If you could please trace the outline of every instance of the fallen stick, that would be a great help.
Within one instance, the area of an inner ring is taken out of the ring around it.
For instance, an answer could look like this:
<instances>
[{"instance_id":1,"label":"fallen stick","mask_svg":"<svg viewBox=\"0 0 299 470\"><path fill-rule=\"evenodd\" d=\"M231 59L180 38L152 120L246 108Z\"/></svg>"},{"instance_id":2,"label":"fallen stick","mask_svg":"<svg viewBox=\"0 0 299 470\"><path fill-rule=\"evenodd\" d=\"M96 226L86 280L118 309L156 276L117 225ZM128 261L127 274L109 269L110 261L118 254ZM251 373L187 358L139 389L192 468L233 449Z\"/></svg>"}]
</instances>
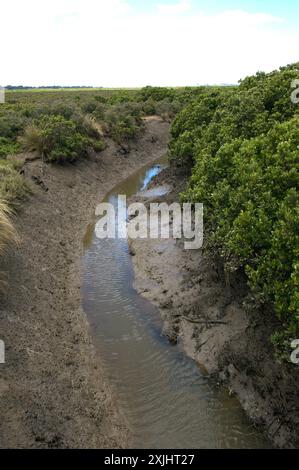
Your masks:
<instances>
[{"instance_id":1,"label":"fallen stick","mask_svg":"<svg viewBox=\"0 0 299 470\"><path fill-rule=\"evenodd\" d=\"M227 324L227 322L215 320L214 321L210 320L193 320L188 318L184 316L182 318L191 323L206 324Z\"/></svg>"}]
</instances>

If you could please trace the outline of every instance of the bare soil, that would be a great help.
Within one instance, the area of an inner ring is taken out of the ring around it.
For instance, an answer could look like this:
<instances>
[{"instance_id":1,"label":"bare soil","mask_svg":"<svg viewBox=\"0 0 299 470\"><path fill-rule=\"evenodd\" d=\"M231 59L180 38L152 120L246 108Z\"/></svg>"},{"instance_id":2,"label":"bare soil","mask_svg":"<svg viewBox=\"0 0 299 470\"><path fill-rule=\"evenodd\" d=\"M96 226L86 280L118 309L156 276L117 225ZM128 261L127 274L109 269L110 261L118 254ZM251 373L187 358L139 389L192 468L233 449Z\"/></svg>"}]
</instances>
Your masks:
<instances>
[{"instance_id":1,"label":"bare soil","mask_svg":"<svg viewBox=\"0 0 299 470\"><path fill-rule=\"evenodd\" d=\"M170 125L156 118L145 122L145 133L129 148L118 148L110 141L106 150L74 165L62 166L45 165L33 155L22 155L24 177L32 183L33 195L21 207L16 218L16 224L21 240L20 246L10 251L1 261L2 278L7 280L0 298L0 338L6 342L6 364L0 364L0 448L117 448L126 446L128 434L124 420L119 413L104 375L99 357L95 354L86 317L81 307L80 294L80 266L83 236L97 204L112 187L140 167L166 153Z\"/></svg>"}]
</instances>

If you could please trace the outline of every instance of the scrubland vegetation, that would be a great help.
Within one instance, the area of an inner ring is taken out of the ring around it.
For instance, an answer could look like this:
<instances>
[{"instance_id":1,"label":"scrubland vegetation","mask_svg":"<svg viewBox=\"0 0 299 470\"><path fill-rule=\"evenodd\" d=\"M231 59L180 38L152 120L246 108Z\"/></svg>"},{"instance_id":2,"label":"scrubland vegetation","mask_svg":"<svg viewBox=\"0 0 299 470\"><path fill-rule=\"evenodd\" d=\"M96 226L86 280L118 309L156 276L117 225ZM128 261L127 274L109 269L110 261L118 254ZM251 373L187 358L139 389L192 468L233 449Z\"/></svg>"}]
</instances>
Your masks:
<instances>
[{"instance_id":1,"label":"scrubland vegetation","mask_svg":"<svg viewBox=\"0 0 299 470\"><path fill-rule=\"evenodd\" d=\"M165 120L169 120L198 92L198 88L172 89L146 87L140 90L69 89L59 90L22 89L15 91L9 89L6 94L6 103L0 105L0 199L7 208L16 209L22 200L30 191L30 187L19 171L23 161L15 157L22 152L35 152L45 163L60 164L73 163L88 156L90 152L100 152L105 148L107 138L113 139L120 147L126 147L143 132L143 116L158 114ZM8 213L3 209L3 221Z\"/></svg>"},{"instance_id":2,"label":"scrubland vegetation","mask_svg":"<svg viewBox=\"0 0 299 470\"><path fill-rule=\"evenodd\" d=\"M165 120L172 120L169 154L172 165L191 173L188 187L182 196L184 200L204 203L206 246L208 251L222 261L227 273L233 272L247 277L254 305L273 305L280 325L272 338L280 358L289 357L290 340L299 337L299 302L298 285L299 281L298 240L299 227L298 198L299 106L291 102L291 81L299 77L299 64L294 64L269 74L259 73L240 82L239 87L205 87L172 89L149 87L138 90L80 90L6 92L6 104L0 106L0 199L14 208L30 189L18 171L17 161L13 156L23 151L35 151L47 163L73 163L80 158L84 158L92 151L99 152L105 148L107 138L113 139L118 145L127 146L143 131L143 116L158 114ZM2 217L8 217L5 208Z\"/></svg>"},{"instance_id":3,"label":"scrubland vegetation","mask_svg":"<svg viewBox=\"0 0 299 470\"><path fill-rule=\"evenodd\" d=\"M260 73L244 79L236 89L205 90L176 116L171 129L170 159L178 167L188 168L191 173L188 188L182 196L184 200L204 203L206 247L211 254L222 260L227 273L233 272L247 277L254 305L274 306L279 325L272 337L279 357L289 359L291 340L299 337L299 214L298 191L299 135L299 106L291 102L291 82L299 76L299 63L268 74Z\"/></svg>"},{"instance_id":4,"label":"scrubland vegetation","mask_svg":"<svg viewBox=\"0 0 299 470\"><path fill-rule=\"evenodd\" d=\"M169 121L198 92L198 88L172 89L146 87L140 90L87 90L83 89L69 90L36 90L8 91L6 95L6 103L0 106L0 170L2 177L11 180L14 174L17 183L21 181L11 157L23 151L36 151L45 162L60 163L74 162L78 159L86 157L90 151L101 152L105 147L105 139L110 138L120 145L127 145L143 131L143 117L152 114L158 114ZM6 193L4 188L8 185L0 183L1 190L0 198L13 202L12 188ZM25 191L25 185L23 190L18 189L15 195L15 203Z\"/></svg>"}]
</instances>

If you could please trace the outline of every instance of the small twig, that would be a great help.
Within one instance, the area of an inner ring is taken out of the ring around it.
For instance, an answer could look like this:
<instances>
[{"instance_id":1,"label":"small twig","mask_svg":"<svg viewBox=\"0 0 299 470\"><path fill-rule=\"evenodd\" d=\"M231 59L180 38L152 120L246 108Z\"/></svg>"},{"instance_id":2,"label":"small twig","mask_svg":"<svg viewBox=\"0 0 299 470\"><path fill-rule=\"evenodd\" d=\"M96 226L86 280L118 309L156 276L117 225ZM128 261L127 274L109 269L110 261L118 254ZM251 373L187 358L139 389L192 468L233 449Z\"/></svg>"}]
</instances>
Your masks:
<instances>
[{"instance_id":1,"label":"small twig","mask_svg":"<svg viewBox=\"0 0 299 470\"><path fill-rule=\"evenodd\" d=\"M197 347L199 351L209 340L209 337L208 339L199 345Z\"/></svg>"},{"instance_id":2,"label":"small twig","mask_svg":"<svg viewBox=\"0 0 299 470\"><path fill-rule=\"evenodd\" d=\"M184 316L182 318L191 323L206 324L227 324L227 322L215 320L214 321L210 320L193 320L188 318Z\"/></svg>"},{"instance_id":3,"label":"small twig","mask_svg":"<svg viewBox=\"0 0 299 470\"><path fill-rule=\"evenodd\" d=\"M283 423L282 420L279 425L275 431L271 433L271 436L272 438L277 434L281 427Z\"/></svg>"}]
</instances>

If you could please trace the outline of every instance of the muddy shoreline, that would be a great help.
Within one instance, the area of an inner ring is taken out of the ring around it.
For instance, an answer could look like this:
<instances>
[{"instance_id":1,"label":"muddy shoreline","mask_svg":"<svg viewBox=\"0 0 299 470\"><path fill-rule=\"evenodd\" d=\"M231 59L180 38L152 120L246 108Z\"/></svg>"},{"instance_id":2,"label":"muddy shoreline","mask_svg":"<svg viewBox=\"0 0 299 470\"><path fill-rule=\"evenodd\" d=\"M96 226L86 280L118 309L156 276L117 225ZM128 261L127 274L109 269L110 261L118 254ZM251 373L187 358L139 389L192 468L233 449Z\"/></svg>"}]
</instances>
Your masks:
<instances>
[{"instance_id":1,"label":"muddy shoreline","mask_svg":"<svg viewBox=\"0 0 299 470\"><path fill-rule=\"evenodd\" d=\"M299 373L297 365L282 365L275 359L273 348L269 339L276 326L273 311L246 309L244 301L248 292L245 280L241 278L228 279L219 263L208 258L204 250L184 250L182 241L145 239L147 240L130 240L130 246L135 272L135 289L159 308L164 324L164 334L174 343L178 343L185 353L200 365L201 370L215 378L216 382L228 388L230 393L236 395L244 410L252 421L265 435L274 446L285 448L297 448L299 444L298 427L299 422L298 401L298 387ZM160 173L153 181L151 187L169 186L170 190L168 194L158 198L154 201L171 203L179 200L179 193L184 189L186 182L186 175L176 173L169 167ZM149 203L154 200L140 194L133 200Z\"/></svg>"},{"instance_id":2,"label":"muddy shoreline","mask_svg":"<svg viewBox=\"0 0 299 470\"><path fill-rule=\"evenodd\" d=\"M11 250L1 261L1 270L6 279L0 303L0 338L6 342L6 363L0 366L0 448L113 448L126 447L128 438L126 424L118 411L92 343L88 324L80 299L82 240L97 204L112 187L137 169L163 155L166 151L170 125L158 119L146 121L145 133L131 147L130 152L119 149L110 141L106 150L98 155L91 155L87 161L64 167L45 165L31 155L24 156L24 175L31 183L34 193L23 205L15 220L22 244L16 249Z\"/></svg>"}]
</instances>

